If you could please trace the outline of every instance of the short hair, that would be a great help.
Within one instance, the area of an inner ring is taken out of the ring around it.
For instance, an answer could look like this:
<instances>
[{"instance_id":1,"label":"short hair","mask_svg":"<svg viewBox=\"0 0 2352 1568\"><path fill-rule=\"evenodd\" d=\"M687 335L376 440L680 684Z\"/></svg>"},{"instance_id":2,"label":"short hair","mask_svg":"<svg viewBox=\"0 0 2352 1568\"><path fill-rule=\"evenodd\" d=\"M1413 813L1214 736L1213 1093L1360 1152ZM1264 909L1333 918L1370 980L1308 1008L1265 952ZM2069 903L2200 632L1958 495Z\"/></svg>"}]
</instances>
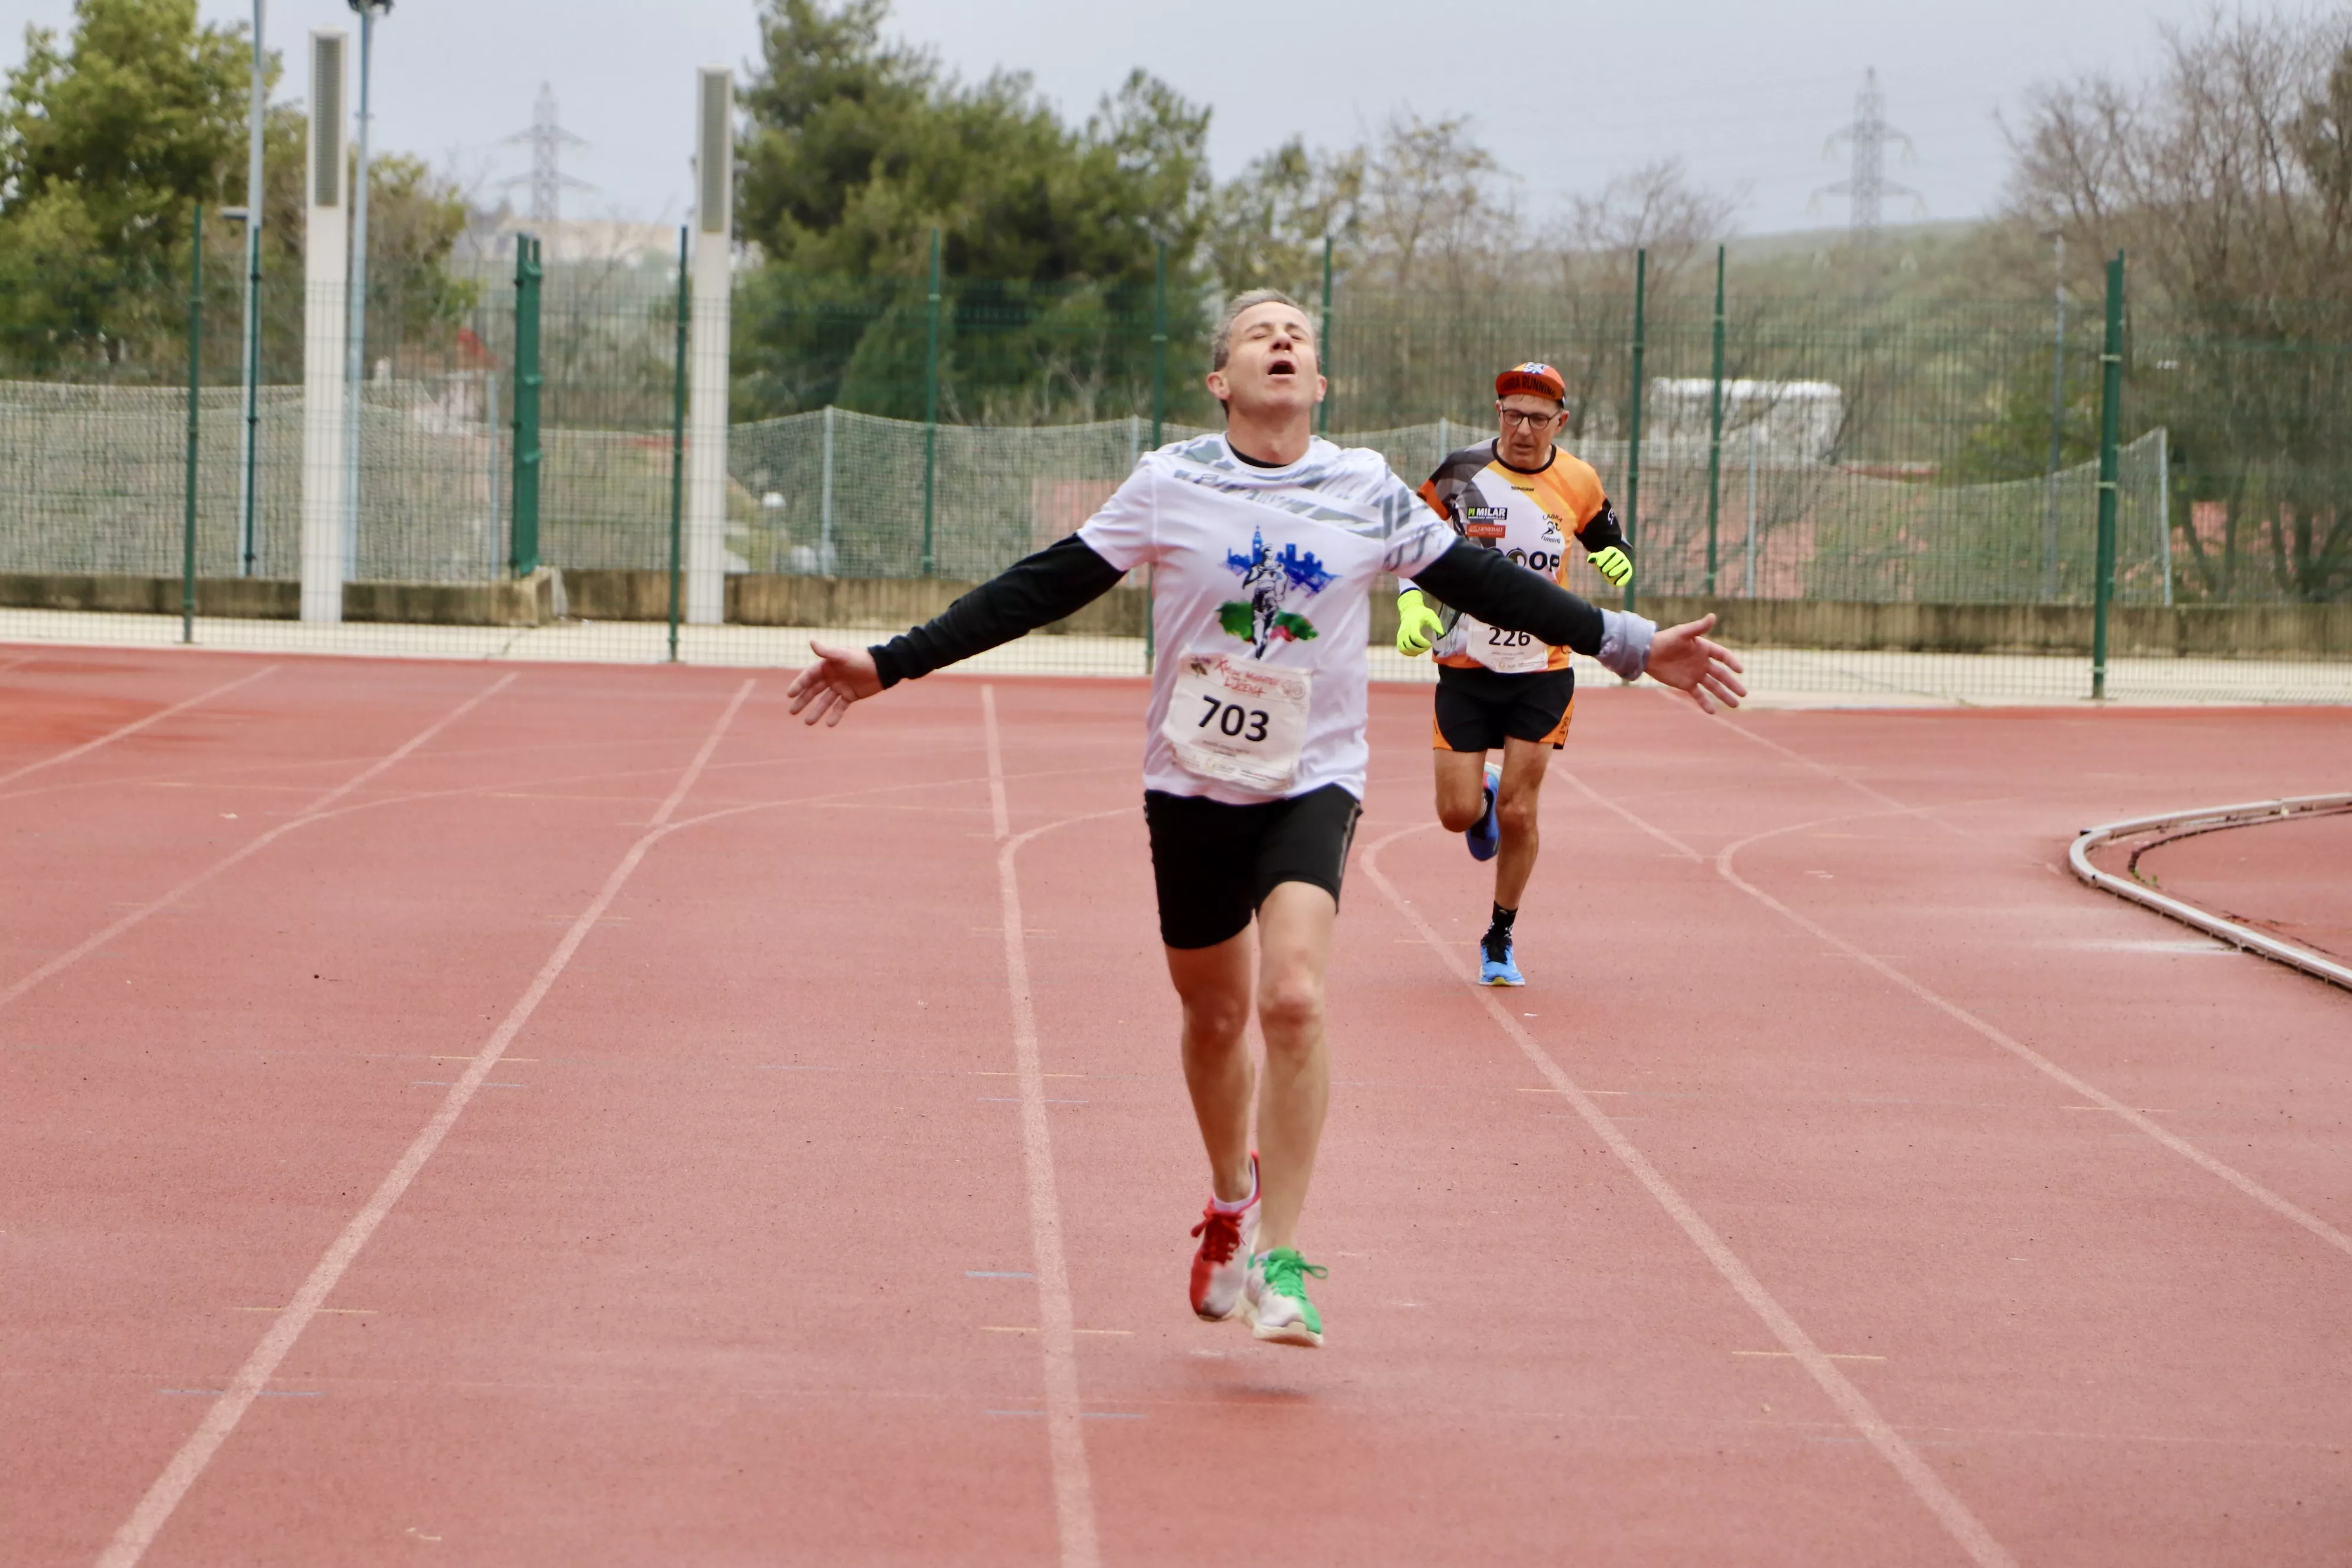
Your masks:
<instances>
[{"instance_id":1,"label":"short hair","mask_svg":"<svg viewBox=\"0 0 2352 1568\"><path fill-rule=\"evenodd\" d=\"M1255 307L1270 303L1286 305L1305 315L1305 309L1297 300L1279 289L1262 288L1245 291L1228 300L1212 341L1212 371L1223 370L1229 362L1233 327L1240 315Z\"/></svg>"}]
</instances>

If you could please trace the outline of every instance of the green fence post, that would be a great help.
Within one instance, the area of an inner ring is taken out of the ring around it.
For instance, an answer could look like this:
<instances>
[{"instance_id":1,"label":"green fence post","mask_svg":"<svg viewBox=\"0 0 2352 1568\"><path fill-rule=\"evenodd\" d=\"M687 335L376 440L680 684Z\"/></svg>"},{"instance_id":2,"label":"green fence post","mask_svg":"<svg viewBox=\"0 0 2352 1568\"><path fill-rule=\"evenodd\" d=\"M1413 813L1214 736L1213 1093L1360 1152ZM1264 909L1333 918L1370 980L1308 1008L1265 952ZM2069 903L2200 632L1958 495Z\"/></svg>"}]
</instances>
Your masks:
<instances>
[{"instance_id":1,"label":"green fence post","mask_svg":"<svg viewBox=\"0 0 2352 1568\"><path fill-rule=\"evenodd\" d=\"M1162 239L1156 247L1155 267L1152 386L1151 448L1155 450L1162 444L1165 406L1166 362L1168 341L1166 298L1167 244ZM1156 582L1154 569L1147 565L1145 620L1145 659L1147 675L1154 671L1156 656L1154 607Z\"/></svg>"},{"instance_id":2,"label":"green fence post","mask_svg":"<svg viewBox=\"0 0 2352 1568\"><path fill-rule=\"evenodd\" d=\"M1168 335L1166 289L1167 247L1164 240L1157 245L1155 262L1155 283L1152 343L1152 386L1151 447L1156 450L1162 443L1162 430L1165 409L1165 385Z\"/></svg>"},{"instance_id":3,"label":"green fence post","mask_svg":"<svg viewBox=\"0 0 2352 1568\"><path fill-rule=\"evenodd\" d=\"M1705 593L1711 598L1717 594L1718 547L1719 484L1723 424L1724 372L1726 325L1725 286L1725 247L1718 245L1712 345L1711 426L1708 467L1707 530Z\"/></svg>"},{"instance_id":4,"label":"green fence post","mask_svg":"<svg viewBox=\"0 0 2352 1568\"><path fill-rule=\"evenodd\" d=\"M2093 700L2104 700L2105 693L2109 623L2116 564L2122 382L2125 257L2120 249L2107 265L2105 331L2102 357L2102 385L2092 689Z\"/></svg>"},{"instance_id":5,"label":"green fence post","mask_svg":"<svg viewBox=\"0 0 2352 1568\"><path fill-rule=\"evenodd\" d=\"M931 231L925 414L925 476L921 576L929 577L935 573L935 493L937 424L940 365L940 343L941 300L940 232L935 226Z\"/></svg>"},{"instance_id":6,"label":"green fence post","mask_svg":"<svg viewBox=\"0 0 2352 1568\"><path fill-rule=\"evenodd\" d=\"M193 644L193 626L195 610L195 537L197 505L199 404L201 379L202 279L203 205L195 204L192 236L189 308L186 447L184 520L182 602L183 644Z\"/></svg>"},{"instance_id":7,"label":"green fence post","mask_svg":"<svg viewBox=\"0 0 2352 1568\"><path fill-rule=\"evenodd\" d=\"M677 662L682 585L683 461L687 402L689 300L688 276L688 228L682 226L679 232L674 374L672 465L668 551L667 657L670 662Z\"/></svg>"},{"instance_id":8,"label":"green fence post","mask_svg":"<svg viewBox=\"0 0 2352 1568\"><path fill-rule=\"evenodd\" d=\"M1329 350L1333 287L1333 240L1327 232L1323 246L1321 299L1321 318L1317 346L1318 365L1328 381L1330 372ZM1328 390L1318 409L1318 434L1328 436L1331 399Z\"/></svg>"},{"instance_id":9,"label":"green fence post","mask_svg":"<svg viewBox=\"0 0 2352 1568\"><path fill-rule=\"evenodd\" d=\"M516 576L528 576L540 566L539 522L543 452L541 443L541 281L543 277L539 239L518 234L515 282L514 399L509 566Z\"/></svg>"},{"instance_id":10,"label":"green fence post","mask_svg":"<svg viewBox=\"0 0 2352 1568\"><path fill-rule=\"evenodd\" d=\"M1646 267L1646 248L1638 250L1633 311L1626 496L1622 529L1628 546L1635 544L1638 516L1643 388ZM1623 592L1623 609L1632 613L1636 603L1633 579L1629 577Z\"/></svg>"}]
</instances>

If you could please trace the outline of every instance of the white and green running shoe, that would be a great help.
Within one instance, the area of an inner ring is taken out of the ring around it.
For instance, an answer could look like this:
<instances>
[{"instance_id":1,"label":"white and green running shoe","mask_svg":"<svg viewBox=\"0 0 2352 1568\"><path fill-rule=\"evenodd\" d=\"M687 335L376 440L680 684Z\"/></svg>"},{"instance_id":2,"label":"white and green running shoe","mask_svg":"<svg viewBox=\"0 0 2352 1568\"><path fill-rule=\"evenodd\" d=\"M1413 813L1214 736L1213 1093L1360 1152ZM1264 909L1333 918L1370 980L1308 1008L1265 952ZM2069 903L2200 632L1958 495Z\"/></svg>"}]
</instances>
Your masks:
<instances>
[{"instance_id":1,"label":"white and green running shoe","mask_svg":"<svg viewBox=\"0 0 2352 1568\"><path fill-rule=\"evenodd\" d=\"M1307 1295L1305 1277L1326 1278L1327 1269L1306 1262L1297 1248L1283 1247L1253 1258L1244 1300L1257 1340L1318 1349L1323 1342L1322 1323L1318 1311Z\"/></svg>"}]
</instances>

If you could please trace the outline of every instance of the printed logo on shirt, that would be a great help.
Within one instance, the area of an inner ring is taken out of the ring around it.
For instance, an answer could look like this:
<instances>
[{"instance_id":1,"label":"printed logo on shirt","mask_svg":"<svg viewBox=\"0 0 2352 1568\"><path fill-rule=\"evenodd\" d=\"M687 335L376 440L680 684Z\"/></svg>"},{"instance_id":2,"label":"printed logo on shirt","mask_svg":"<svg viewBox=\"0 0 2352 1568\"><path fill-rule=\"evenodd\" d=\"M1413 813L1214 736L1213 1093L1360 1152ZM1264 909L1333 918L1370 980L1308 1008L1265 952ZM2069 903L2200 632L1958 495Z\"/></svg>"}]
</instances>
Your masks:
<instances>
[{"instance_id":1,"label":"printed logo on shirt","mask_svg":"<svg viewBox=\"0 0 2352 1568\"><path fill-rule=\"evenodd\" d=\"M1469 537L1480 539L1501 539L1507 533L1508 507L1472 504L1464 505L1462 511L1465 533Z\"/></svg>"},{"instance_id":2,"label":"printed logo on shirt","mask_svg":"<svg viewBox=\"0 0 2352 1568\"><path fill-rule=\"evenodd\" d=\"M1278 555L1269 553L1260 529L1254 531L1252 549L1247 555L1228 552L1225 564L1240 577L1245 598L1219 605L1219 624L1225 632L1252 645L1254 658L1263 658L1270 647L1278 642L1313 640L1318 634L1312 621L1287 606L1307 602L1337 579L1311 552L1302 554L1295 542L1286 544Z\"/></svg>"}]
</instances>

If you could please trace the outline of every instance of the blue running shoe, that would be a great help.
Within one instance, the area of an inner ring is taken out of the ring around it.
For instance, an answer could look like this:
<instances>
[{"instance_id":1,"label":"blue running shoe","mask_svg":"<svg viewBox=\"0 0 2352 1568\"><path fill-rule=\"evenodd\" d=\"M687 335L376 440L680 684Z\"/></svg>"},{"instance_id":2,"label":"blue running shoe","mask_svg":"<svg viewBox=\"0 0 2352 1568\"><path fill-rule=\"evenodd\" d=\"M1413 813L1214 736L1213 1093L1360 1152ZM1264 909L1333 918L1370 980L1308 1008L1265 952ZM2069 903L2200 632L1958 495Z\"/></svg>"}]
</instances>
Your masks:
<instances>
[{"instance_id":1,"label":"blue running shoe","mask_svg":"<svg viewBox=\"0 0 2352 1568\"><path fill-rule=\"evenodd\" d=\"M1497 945L1491 934L1482 944L1482 961L1480 970L1480 984L1491 986L1522 987L1526 982L1515 961L1515 943L1507 933Z\"/></svg>"},{"instance_id":2,"label":"blue running shoe","mask_svg":"<svg viewBox=\"0 0 2352 1568\"><path fill-rule=\"evenodd\" d=\"M1485 769L1486 809L1478 821L1464 834L1469 851L1475 859L1482 862L1492 859L1498 852L1499 836L1496 805L1501 773L1499 764L1489 763Z\"/></svg>"}]
</instances>

